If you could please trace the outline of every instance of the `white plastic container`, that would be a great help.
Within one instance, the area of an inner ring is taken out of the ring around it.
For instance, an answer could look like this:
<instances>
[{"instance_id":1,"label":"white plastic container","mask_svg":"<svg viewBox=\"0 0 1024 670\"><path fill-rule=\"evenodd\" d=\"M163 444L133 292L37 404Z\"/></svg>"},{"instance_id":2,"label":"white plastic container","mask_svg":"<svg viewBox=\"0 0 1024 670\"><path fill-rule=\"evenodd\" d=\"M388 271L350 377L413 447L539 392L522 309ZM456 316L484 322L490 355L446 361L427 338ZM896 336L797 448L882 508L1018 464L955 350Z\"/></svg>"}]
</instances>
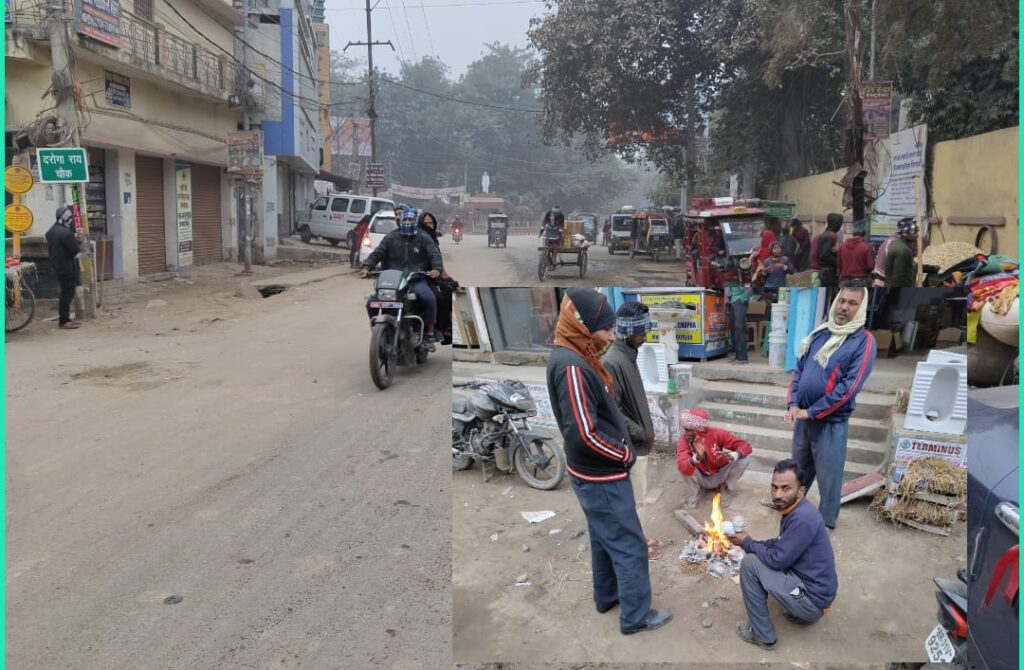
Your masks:
<instances>
[{"instance_id":1,"label":"white plastic container","mask_svg":"<svg viewBox=\"0 0 1024 670\"><path fill-rule=\"evenodd\" d=\"M769 367L776 368L784 368L786 360L787 337L784 333L780 335L773 328L773 332L769 335Z\"/></svg>"}]
</instances>

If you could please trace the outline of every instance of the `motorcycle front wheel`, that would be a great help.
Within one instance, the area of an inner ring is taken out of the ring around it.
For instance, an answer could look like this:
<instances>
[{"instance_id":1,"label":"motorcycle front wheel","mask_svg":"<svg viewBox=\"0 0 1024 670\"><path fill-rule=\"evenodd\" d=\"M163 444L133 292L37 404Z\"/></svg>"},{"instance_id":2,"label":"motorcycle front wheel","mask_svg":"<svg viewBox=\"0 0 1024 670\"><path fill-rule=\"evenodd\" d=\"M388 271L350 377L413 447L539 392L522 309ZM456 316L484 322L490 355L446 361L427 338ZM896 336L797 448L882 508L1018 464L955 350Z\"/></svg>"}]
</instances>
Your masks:
<instances>
[{"instance_id":1,"label":"motorcycle front wheel","mask_svg":"<svg viewBox=\"0 0 1024 670\"><path fill-rule=\"evenodd\" d=\"M394 358L392 354L395 331L389 323L379 323L373 326L370 346L369 361L371 376L376 386L382 391L388 388L393 384L394 364Z\"/></svg>"},{"instance_id":2,"label":"motorcycle front wheel","mask_svg":"<svg viewBox=\"0 0 1024 670\"><path fill-rule=\"evenodd\" d=\"M514 460L515 467L520 476L529 486L541 490L551 490L557 487L565 476L566 468L566 461L564 451L552 443L541 440L534 440L524 448L515 449ZM546 467L540 468L530 457L526 450L546 461Z\"/></svg>"}]
</instances>

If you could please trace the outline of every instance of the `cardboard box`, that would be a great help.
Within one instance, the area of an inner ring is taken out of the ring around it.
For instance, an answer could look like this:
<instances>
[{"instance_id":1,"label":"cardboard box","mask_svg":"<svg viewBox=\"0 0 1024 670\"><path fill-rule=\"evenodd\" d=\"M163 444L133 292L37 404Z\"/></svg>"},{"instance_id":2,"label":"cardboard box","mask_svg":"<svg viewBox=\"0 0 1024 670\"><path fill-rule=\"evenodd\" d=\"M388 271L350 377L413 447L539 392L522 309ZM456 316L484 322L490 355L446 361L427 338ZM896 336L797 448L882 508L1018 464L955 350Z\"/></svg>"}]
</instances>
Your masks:
<instances>
[{"instance_id":1,"label":"cardboard box","mask_svg":"<svg viewBox=\"0 0 1024 670\"><path fill-rule=\"evenodd\" d=\"M936 343L936 348L946 348L958 346L963 342L963 331L958 328L944 328L938 332Z\"/></svg>"},{"instance_id":2,"label":"cardboard box","mask_svg":"<svg viewBox=\"0 0 1024 670\"><path fill-rule=\"evenodd\" d=\"M768 310L768 305L764 302L751 300L748 305L747 315L748 317L755 316L766 317Z\"/></svg>"},{"instance_id":3,"label":"cardboard box","mask_svg":"<svg viewBox=\"0 0 1024 670\"><path fill-rule=\"evenodd\" d=\"M871 333L875 336L878 350L877 356L880 358L892 358L897 356L899 351L902 347L902 339L900 333L880 330L872 330Z\"/></svg>"}]
</instances>

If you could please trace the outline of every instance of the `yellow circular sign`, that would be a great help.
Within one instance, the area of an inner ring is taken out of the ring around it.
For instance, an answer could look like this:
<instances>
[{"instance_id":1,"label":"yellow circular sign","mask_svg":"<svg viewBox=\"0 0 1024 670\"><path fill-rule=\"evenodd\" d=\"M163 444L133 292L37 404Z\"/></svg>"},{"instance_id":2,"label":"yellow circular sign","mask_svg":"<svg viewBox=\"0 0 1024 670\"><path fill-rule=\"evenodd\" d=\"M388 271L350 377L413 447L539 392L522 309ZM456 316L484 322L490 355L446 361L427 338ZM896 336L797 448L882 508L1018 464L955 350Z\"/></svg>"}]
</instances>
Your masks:
<instances>
[{"instance_id":1,"label":"yellow circular sign","mask_svg":"<svg viewBox=\"0 0 1024 670\"><path fill-rule=\"evenodd\" d=\"M33 223L34 219L32 212L28 208L23 205L17 204L10 204L5 209L5 226L11 233L23 233L30 229Z\"/></svg>"},{"instance_id":2,"label":"yellow circular sign","mask_svg":"<svg viewBox=\"0 0 1024 670\"><path fill-rule=\"evenodd\" d=\"M27 169L21 166L12 165L5 168L5 184L6 190L14 194L23 194L27 192L32 188L34 181L31 172Z\"/></svg>"}]
</instances>

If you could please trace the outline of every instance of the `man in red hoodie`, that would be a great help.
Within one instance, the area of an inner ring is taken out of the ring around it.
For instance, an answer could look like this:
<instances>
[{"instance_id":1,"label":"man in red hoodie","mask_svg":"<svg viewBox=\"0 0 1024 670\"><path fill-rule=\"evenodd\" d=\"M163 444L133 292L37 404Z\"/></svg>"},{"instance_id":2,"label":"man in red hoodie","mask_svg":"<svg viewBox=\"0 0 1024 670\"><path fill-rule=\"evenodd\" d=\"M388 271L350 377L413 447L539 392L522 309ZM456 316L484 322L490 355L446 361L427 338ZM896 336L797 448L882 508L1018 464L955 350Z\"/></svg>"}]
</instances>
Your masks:
<instances>
[{"instance_id":1,"label":"man in red hoodie","mask_svg":"<svg viewBox=\"0 0 1024 670\"><path fill-rule=\"evenodd\" d=\"M693 509L699 504L703 490L720 489L722 507L728 507L734 495L740 478L749 465L752 446L726 430L710 427L707 411L700 409L693 409L682 412L680 422L683 432L677 447L677 467L692 490L687 505Z\"/></svg>"},{"instance_id":2,"label":"man in red hoodie","mask_svg":"<svg viewBox=\"0 0 1024 670\"><path fill-rule=\"evenodd\" d=\"M857 220L852 223L852 236L844 241L839 251L838 258L838 269L841 287L867 287L871 274L874 270L874 257L870 246L865 239L867 231L867 224L865 220Z\"/></svg>"}]
</instances>

